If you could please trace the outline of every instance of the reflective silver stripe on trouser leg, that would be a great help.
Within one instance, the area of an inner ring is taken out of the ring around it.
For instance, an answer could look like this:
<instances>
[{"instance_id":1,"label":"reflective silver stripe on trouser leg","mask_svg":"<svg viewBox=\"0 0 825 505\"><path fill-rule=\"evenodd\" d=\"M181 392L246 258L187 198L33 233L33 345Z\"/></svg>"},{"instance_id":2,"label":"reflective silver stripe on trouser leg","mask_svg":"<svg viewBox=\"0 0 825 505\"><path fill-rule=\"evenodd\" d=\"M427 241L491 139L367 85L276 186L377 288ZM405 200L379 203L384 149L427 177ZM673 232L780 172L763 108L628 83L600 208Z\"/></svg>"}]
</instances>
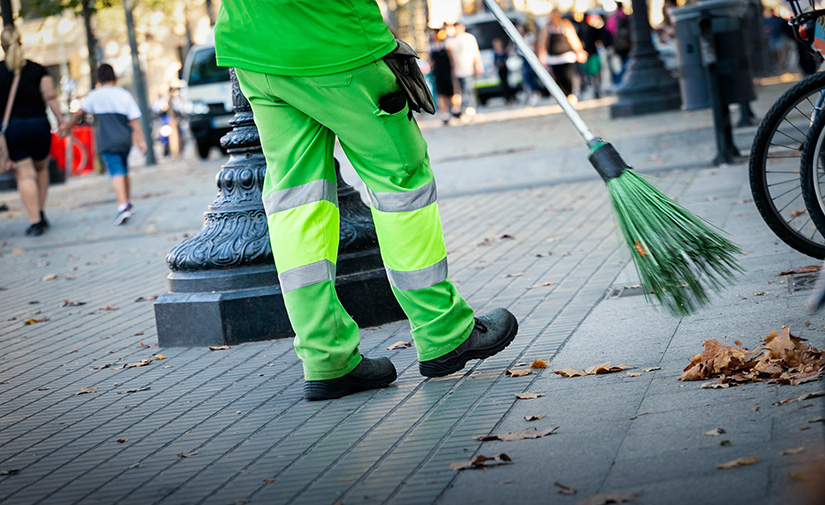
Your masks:
<instances>
[{"instance_id":1,"label":"reflective silver stripe on trouser leg","mask_svg":"<svg viewBox=\"0 0 825 505\"><path fill-rule=\"evenodd\" d=\"M415 290L428 288L447 279L448 273L447 259L445 258L437 263L428 267L422 269L411 271L396 271L385 267L390 284L400 290Z\"/></svg>"},{"instance_id":2,"label":"reflective silver stripe on trouser leg","mask_svg":"<svg viewBox=\"0 0 825 505\"><path fill-rule=\"evenodd\" d=\"M435 180L420 188L408 191L400 192L374 192L368 189L367 192L373 208L382 212L407 212L421 209L437 201L437 196Z\"/></svg>"},{"instance_id":3,"label":"reflective silver stripe on trouser leg","mask_svg":"<svg viewBox=\"0 0 825 505\"><path fill-rule=\"evenodd\" d=\"M303 205L319 201L328 201L338 206L337 189L337 183L324 179L310 182L296 187L275 191L262 197L267 217L277 212L288 210Z\"/></svg>"},{"instance_id":4,"label":"reflective silver stripe on trouser leg","mask_svg":"<svg viewBox=\"0 0 825 505\"><path fill-rule=\"evenodd\" d=\"M336 274L336 265L328 260L322 260L278 273L281 288L281 292L284 294L290 291L314 284L329 280L334 281Z\"/></svg>"}]
</instances>

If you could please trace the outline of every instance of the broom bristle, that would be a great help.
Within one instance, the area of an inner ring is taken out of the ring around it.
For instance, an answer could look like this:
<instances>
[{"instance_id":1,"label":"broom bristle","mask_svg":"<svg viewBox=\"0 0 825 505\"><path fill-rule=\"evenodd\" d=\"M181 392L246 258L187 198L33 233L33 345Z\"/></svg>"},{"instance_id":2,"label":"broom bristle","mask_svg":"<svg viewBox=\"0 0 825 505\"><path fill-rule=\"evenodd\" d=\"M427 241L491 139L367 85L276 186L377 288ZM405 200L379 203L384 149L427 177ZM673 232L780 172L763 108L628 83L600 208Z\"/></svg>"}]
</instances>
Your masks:
<instances>
[{"instance_id":1,"label":"broom bristle","mask_svg":"<svg viewBox=\"0 0 825 505\"><path fill-rule=\"evenodd\" d=\"M620 176L608 180L607 185L612 207L620 229L628 246L647 298L654 297L674 315L688 315L709 301L707 288L717 292L734 278L735 274L743 271L733 255L741 253L740 248L714 231L708 223L692 214L667 197L632 170L626 168Z\"/></svg>"}]
</instances>

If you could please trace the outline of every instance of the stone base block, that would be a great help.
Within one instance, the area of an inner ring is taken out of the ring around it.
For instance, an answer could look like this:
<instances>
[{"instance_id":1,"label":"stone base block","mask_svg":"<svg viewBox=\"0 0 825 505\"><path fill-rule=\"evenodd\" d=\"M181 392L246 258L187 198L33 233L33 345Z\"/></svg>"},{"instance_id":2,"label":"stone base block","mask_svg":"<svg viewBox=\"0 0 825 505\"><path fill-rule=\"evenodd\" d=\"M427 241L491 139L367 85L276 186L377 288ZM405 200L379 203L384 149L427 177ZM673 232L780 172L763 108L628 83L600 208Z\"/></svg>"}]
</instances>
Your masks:
<instances>
[{"instance_id":1,"label":"stone base block","mask_svg":"<svg viewBox=\"0 0 825 505\"><path fill-rule=\"evenodd\" d=\"M159 345L165 347L233 345L246 342L293 337L294 333L288 320L279 284L272 283L268 285L221 291L186 292L182 293L170 292L158 298L154 305ZM341 303L360 327L374 326L406 318L394 297L384 271L380 268L337 276L336 287ZM252 271L251 276L272 277L272 272ZM207 272L196 273L198 283L204 283ZM187 274L173 274L179 277Z\"/></svg>"}]
</instances>

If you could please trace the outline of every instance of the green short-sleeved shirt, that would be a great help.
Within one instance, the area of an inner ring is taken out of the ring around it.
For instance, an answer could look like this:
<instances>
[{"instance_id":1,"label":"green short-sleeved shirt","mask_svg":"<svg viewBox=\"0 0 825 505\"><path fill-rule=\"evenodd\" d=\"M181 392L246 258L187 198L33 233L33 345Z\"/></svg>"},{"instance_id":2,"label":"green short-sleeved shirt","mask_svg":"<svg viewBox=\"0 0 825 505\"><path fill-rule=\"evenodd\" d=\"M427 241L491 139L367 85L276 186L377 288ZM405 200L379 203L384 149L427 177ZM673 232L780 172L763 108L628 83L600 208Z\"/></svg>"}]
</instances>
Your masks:
<instances>
[{"instance_id":1,"label":"green short-sleeved shirt","mask_svg":"<svg viewBox=\"0 0 825 505\"><path fill-rule=\"evenodd\" d=\"M376 0L223 0L215 28L215 44L218 65L277 75L309 76L329 74L356 68L381 58L395 49L397 44L382 17Z\"/></svg>"}]
</instances>

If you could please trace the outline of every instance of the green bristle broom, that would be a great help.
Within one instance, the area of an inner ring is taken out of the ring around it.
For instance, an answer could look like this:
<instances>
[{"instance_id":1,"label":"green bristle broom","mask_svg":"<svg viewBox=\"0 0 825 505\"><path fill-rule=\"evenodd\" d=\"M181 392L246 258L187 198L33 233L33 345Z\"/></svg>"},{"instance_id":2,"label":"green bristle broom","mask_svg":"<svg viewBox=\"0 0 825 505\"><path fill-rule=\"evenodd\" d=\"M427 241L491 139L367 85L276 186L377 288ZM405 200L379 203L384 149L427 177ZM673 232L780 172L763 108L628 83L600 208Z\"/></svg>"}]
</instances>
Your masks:
<instances>
[{"instance_id":1,"label":"green bristle broom","mask_svg":"<svg viewBox=\"0 0 825 505\"><path fill-rule=\"evenodd\" d=\"M638 273L647 298L654 297L674 315L689 315L709 300L707 288L718 292L726 282L731 282L737 272L742 272L733 255L741 253L740 248L714 231L709 223L695 216L659 191L631 169L611 144L594 136L553 79L504 13L495 0L484 0L502 27L522 53L528 63L587 143L590 153L588 159L606 183L613 211Z\"/></svg>"}]
</instances>

